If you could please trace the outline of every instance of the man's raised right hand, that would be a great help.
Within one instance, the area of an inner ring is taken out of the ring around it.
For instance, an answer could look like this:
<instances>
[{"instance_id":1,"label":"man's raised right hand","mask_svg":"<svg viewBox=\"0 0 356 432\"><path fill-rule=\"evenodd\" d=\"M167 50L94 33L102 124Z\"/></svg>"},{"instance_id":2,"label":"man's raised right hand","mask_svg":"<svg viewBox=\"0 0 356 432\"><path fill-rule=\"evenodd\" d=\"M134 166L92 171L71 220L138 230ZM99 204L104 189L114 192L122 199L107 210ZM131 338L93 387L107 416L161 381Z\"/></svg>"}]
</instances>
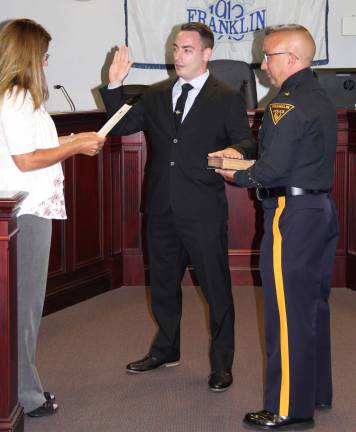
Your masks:
<instances>
[{"instance_id":1,"label":"man's raised right hand","mask_svg":"<svg viewBox=\"0 0 356 432\"><path fill-rule=\"evenodd\" d=\"M115 52L114 57L109 70L109 80L111 85L116 86L120 86L128 74L133 62L129 60L129 54L127 45L121 45Z\"/></svg>"}]
</instances>

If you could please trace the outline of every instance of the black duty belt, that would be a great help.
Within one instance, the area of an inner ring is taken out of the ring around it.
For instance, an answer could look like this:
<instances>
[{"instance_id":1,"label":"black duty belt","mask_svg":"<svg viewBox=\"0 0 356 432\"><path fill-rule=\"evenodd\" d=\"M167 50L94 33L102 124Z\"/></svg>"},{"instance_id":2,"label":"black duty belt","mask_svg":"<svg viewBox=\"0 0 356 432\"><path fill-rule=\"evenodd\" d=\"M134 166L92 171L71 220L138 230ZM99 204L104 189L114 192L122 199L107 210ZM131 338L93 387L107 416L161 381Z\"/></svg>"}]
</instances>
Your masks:
<instances>
[{"instance_id":1,"label":"black duty belt","mask_svg":"<svg viewBox=\"0 0 356 432\"><path fill-rule=\"evenodd\" d=\"M285 187L267 188L261 187L256 189L256 195L259 200L276 197L283 197L281 196L291 197L305 195L312 195L329 194L330 190L309 189L305 189L297 187Z\"/></svg>"}]
</instances>

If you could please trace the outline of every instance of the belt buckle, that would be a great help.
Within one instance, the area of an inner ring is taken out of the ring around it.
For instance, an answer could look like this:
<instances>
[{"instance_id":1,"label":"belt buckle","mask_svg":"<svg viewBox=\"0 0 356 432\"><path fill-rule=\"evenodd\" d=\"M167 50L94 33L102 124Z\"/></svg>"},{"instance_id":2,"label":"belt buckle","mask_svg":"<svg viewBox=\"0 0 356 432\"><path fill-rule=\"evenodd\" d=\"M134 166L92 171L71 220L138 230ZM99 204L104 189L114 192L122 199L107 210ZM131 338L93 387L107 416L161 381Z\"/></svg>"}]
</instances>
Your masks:
<instances>
[{"instance_id":1,"label":"belt buckle","mask_svg":"<svg viewBox=\"0 0 356 432\"><path fill-rule=\"evenodd\" d=\"M262 187L260 187L256 189L256 196L259 201L263 201L262 200L270 197L270 193L268 188Z\"/></svg>"}]
</instances>

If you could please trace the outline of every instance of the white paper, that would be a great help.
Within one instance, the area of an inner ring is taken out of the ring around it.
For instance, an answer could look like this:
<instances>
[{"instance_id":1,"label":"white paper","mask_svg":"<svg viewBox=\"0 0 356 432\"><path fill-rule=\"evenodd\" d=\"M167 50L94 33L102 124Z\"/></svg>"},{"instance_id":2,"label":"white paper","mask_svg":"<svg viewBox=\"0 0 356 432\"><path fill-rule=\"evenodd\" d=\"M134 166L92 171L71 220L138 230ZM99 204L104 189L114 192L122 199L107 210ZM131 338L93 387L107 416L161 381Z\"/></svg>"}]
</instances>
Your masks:
<instances>
[{"instance_id":1,"label":"white paper","mask_svg":"<svg viewBox=\"0 0 356 432\"><path fill-rule=\"evenodd\" d=\"M102 136L106 136L111 130L126 114L131 108L133 106L126 104L124 104L104 125L98 132L98 134Z\"/></svg>"}]
</instances>

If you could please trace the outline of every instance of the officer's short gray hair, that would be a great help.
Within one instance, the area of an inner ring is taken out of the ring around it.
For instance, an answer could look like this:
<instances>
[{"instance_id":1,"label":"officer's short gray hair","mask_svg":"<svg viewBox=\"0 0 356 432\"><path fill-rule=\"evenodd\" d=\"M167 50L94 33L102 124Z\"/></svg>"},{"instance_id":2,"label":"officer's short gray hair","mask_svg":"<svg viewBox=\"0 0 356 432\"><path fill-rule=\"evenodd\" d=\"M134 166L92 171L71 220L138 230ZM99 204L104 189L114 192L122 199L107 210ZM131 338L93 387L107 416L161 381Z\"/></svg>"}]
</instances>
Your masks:
<instances>
[{"instance_id":1,"label":"officer's short gray hair","mask_svg":"<svg viewBox=\"0 0 356 432\"><path fill-rule=\"evenodd\" d=\"M312 35L304 26L297 24L285 24L281 25L268 26L265 30L265 37L272 35L276 33L284 33L288 38L288 34L298 36L302 43L297 44L295 53L299 60L303 60L307 66L311 63L314 57L316 49L316 45Z\"/></svg>"},{"instance_id":2,"label":"officer's short gray hair","mask_svg":"<svg viewBox=\"0 0 356 432\"><path fill-rule=\"evenodd\" d=\"M279 25L275 25L266 27L265 32L265 36L272 34L272 33L283 32L302 31L309 32L304 26L297 24L283 24Z\"/></svg>"}]
</instances>

